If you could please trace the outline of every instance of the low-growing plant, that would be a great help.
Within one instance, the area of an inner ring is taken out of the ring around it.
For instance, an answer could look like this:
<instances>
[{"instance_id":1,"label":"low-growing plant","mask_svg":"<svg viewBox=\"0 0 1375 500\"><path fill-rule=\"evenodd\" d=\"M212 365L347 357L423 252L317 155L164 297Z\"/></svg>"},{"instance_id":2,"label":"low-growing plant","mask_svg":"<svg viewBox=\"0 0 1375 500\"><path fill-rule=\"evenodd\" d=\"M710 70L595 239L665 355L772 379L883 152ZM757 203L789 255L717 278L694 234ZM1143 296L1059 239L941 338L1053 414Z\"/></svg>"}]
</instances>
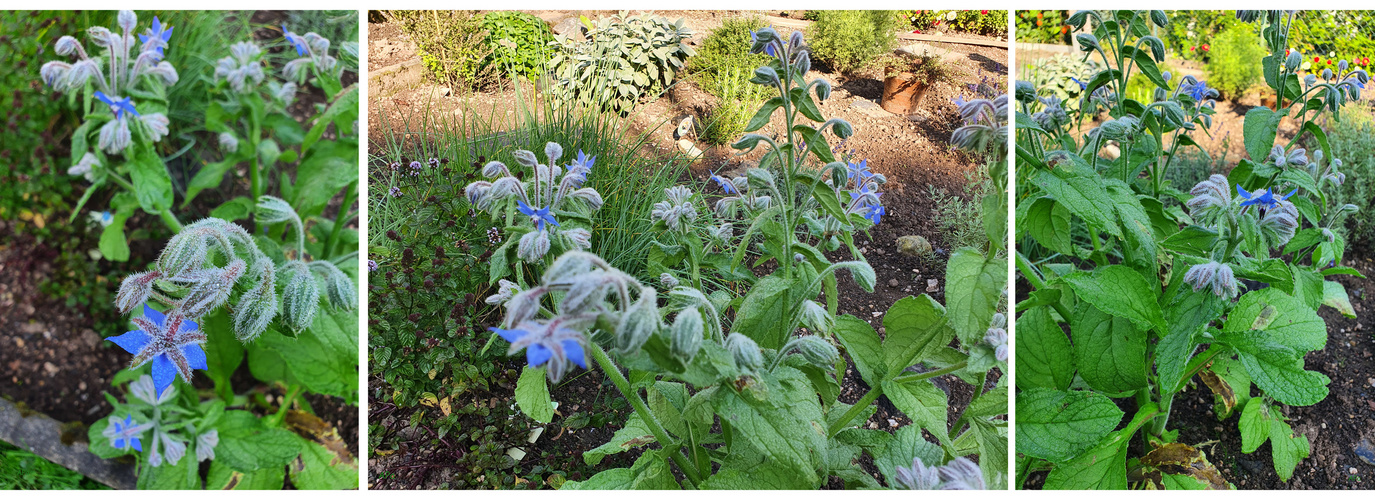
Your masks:
<instances>
[{"instance_id":1,"label":"low-growing plant","mask_svg":"<svg viewBox=\"0 0 1375 500\"><path fill-rule=\"evenodd\" d=\"M129 455L136 459L139 487L185 489L237 487L280 488L288 475L297 488L345 488L357 486L357 467L341 438L309 410L304 391L339 397L351 403L357 401L357 294L352 275L358 253L339 249L358 240L355 231L343 229L352 200L348 193L335 221L319 215L352 175L354 159L338 152L325 156L317 151L348 147L356 154L356 140L346 137L357 117L356 89L352 109L337 101L323 112L309 133L297 128L274 133L302 137L302 161L294 184L283 174L282 187L294 202L261 193L256 159L272 166L282 153L256 135L267 126L265 100L278 95L279 86L266 98L255 88L265 77L256 45L236 43L215 71L233 97L219 103L243 114L208 114L209 126L252 129L243 141L253 146L253 202L245 199L224 204L213 217L182 226L171 209L172 179L151 144L168 135L166 116L157 110L167 86L179 80L175 69L162 60L174 29L155 20L143 35L140 51L133 54L137 16L130 10L117 14L118 34L97 26L87 31L96 46L107 48L108 67L70 36L57 40L58 55L76 55L76 64L54 61L44 65L39 76L51 87L84 92L88 118L73 138L73 154L82 158L68 173L90 176L95 182L87 198L106 180L124 188L112 197L113 214L101 242L102 254L129 257L122 224L138 208L159 215L175 233L149 270L125 277L113 301L121 314L140 313L131 319L135 329L107 339L134 356L129 368L112 376L112 386L127 384L130 397L123 403L106 394L115 411L89 429L90 451L106 459ZM302 56L284 67L286 78L303 84L308 76L332 96L342 95L333 58L325 53L330 42L309 33L303 38L287 32L287 39ZM284 389L285 397L262 418L250 410L259 391L236 392L230 379L246 358L253 377ZM196 369L206 371L215 387L201 394L191 384ZM253 235L231 221L250 215L261 234ZM86 142L98 125L99 143L93 153ZM335 123L334 140L319 141L329 124ZM130 95L150 104L141 113ZM199 462L210 460L208 474L202 477ZM283 233L269 234L269 228L282 227Z\"/></svg>"},{"instance_id":2,"label":"low-growing plant","mask_svg":"<svg viewBox=\"0 0 1375 500\"><path fill-rule=\"evenodd\" d=\"M1358 209L1345 220L1348 241L1354 245L1375 245L1375 214L1371 210L1375 205L1375 116L1367 108L1351 109L1362 105L1359 101L1345 109L1341 125L1333 128L1329 138L1334 157L1343 158L1345 162L1344 171L1348 174L1347 181L1341 185L1335 197L1337 201L1355 205Z\"/></svg>"},{"instance_id":3,"label":"low-growing plant","mask_svg":"<svg viewBox=\"0 0 1375 500\"><path fill-rule=\"evenodd\" d=\"M553 33L543 20L526 13L514 11L492 11L483 16L480 26L485 32L483 40L488 54L478 63L477 72L491 71L500 74L514 75L529 80L534 80L544 75L547 70L546 65L550 58L548 46L554 39Z\"/></svg>"},{"instance_id":4,"label":"low-growing plant","mask_svg":"<svg viewBox=\"0 0 1375 500\"><path fill-rule=\"evenodd\" d=\"M769 56L762 54L754 54L749 51L752 41L751 33L766 26L762 18L753 16L727 18L703 40L695 56L688 59L687 70L702 89L718 98L721 103L703 119L704 125L700 134L702 139L710 144L727 144L740 135L754 112L762 102L771 97L771 90L748 84L755 68L766 63Z\"/></svg>"},{"instance_id":5,"label":"low-growing plant","mask_svg":"<svg viewBox=\"0 0 1375 500\"><path fill-rule=\"evenodd\" d=\"M994 487L1005 479L1007 393L1003 381L989 389L986 376L995 367L1006 368L1006 333L996 311L1003 296L1005 215L984 220L1004 231L982 248L962 248L952 257L948 271L950 310L926 296L901 300L884 316L888 335L882 340L862 319L838 315L837 272L846 268L861 288L872 290L876 276L854 244L853 234L880 222L884 211L877 191L886 179L860 164L835 159L826 132L843 139L853 134L847 121L822 117L816 102L829 96L831 87L825 80L804 80L811 62L800 32L783 41L771 27L758 30L752 50L775 58L755 71L753 83L776 88L780 96L767 101L749 122L747 133L762 129L779 109L788 126L777 137L748 133L732 146L746 152L762 145L769 147L760 165L735 178L711 177L723 192L710 210L722 225L699 224L698 196L685 186L670 187L650 214L661 237L658 253L650 252L651 268L667 269L658 279L661 293L594 254L572 248L551 262L536 282L503 290L487 299L506 307L500 327L490 329L509 342L508 355L524 351L527 364L516 387L517 405L529 417L547 423L553 415L548 386L578 368L597 364L635 411L609 442L582 455L590 466L610 455L657 442L661 450L645 450L631 467L605 470L586 480L563 483L567 489L646 488L817 488L835 476L851 487L885 487L857 465L866 452L885 475L887 487L918 489ZM1005 157L1005 96L997 101L977 100L961 109L969 124L955 133L957 144L989 158ZM748 255L755 271L769 270L741 297L703 286L700 269L739 270ZM931 384L931 378L953 372L976 386L975 400L949 426L946 394ZM876 412L875 400L884 394L916 423L894 433L855 426ZM854 405L839 401L840 383L848 365L831 339L840 340L871 389ZM844 245L855 260L834 263L820 250ZM938 445L924 440L922 431L935 435ZM982 465L966 458L978 453ZM1005 162L995 167L1006 177ZM958 336L960 348L948 347Z\"/></svg>"},{"instance_id":6,"label":"low-growing plant","mask_svg":"<svg viewBox=\"0 0 1375 500\"><path fill-rule=\"evenodd\" d=\"M1007 30L1007 11L1003 10L916 10L906 12L905 19L915 28L919 30L938 29L948 29L953 31L986 35L999 36L1006 34Z\"/></svg>"},{"instance_id":7,"label":"low-growing plant","mask_svg":"<svg viewBox=\"0 0 1375 500\"><path fill-rule=\"evenodd\" d=\"M1078 138L1062 114L1029 113L1038 91L1028 82L1017 82L1019 181L1018 234L1022 237L1015 264L1029 287L1017 309L1018 378L1017 484L1024 484L1030 472L1050 470L1043 486L1049 489L1123 489L1132 484L1168 489L1231 488L1199 448L1178 441L1179 429L1169 429L1172 403L1197 374L1213 394L1218 419L1238 413L1243 453L1252 453L1269 440L1276 473L1287 481L1310 449L1307 437L1294 431L1281 405L1314 405L1327 397L1328 376L1304 368L1304 354L1324 348L1328 333L1317 308L1327 305L1354 316L1344 288L1327 276L1360 273L1342 265L1346 242L1332 228L1356 207L1335 202L1333 195L1346 178L1316 118L1358 97L1369 76L1357 69L1321 80L1297 75L1303 55L1285 52L1293 11L1237 11L1241 22L1259 22L1268 54L1259 60L1267 83L1279 94L1278 111L1262 107L1246 112L1243 129L1247 155L1226 176L1215 174L1184 191L1168 182L1167 172L1181 148L1195 145L1189 134L1212 127L1215 90L1189 76L1170 86L1157 66L1164 58L1164 42L1146 33L1169 24L1163 11L1081 11L1068 20L1077 29L1093 17L1094 32L1076 35L1086 57L1100 56L1106 66L1085 85L1086 99L1107 109L1111 118ZM1150 102L1139 102L1120 93L1135 69L1158 85ZM1310 153L1297 139L1285 146L1274 143L1283 116L1296 116L1302 136L1321 148ZM1120 157L1106 160L1097 153L1108 140L1120 142ZM1129 444L1141 433L1144 455L1134 457ZM1034 262L1025 255L1038 250L1050 256ZM1135 411L1124 423L1124 407Z\"/></svg>"},{"instance_id":8,"label":"low-growing plant","mask_svg":"<svg viewBox=\"0 0 1375 500\"><path fill-rule=\"evenodd\" d=\"M389 11L392 21L397 22L414 43L423 64L433 79L439 83L470 89L482 89L489 81L491 75L480 70L480 65L487 57L490 50L482 24L483 18L474 11L456 10L452 11Z\"/></svg>"},{"instance_id":9,"label":"low-growing plant","mask_svg":"<svg viewBox=\"0 0 1375 500\"><path fill-rule=\"evenodd\" d=\"M1236 98L1252 87L1263 82L1262 68L1259 61L1267 54L1253 25L1246 24L1237 24L1223 31L1215 38L1208 50L1210 57L1207 64L1209 82L1228 98Z\"/></svg>"},{"instance_id":10,"label":"low-growing plant","mask_svg":"<svg viewBox=\"0 0 1375 500\"><path fill-rule=\"evenodd\" d=\"M577 42L558 34L550 44L555 53L547 65L554 69L552 89L556 104L578 106L591 109L610 109L621 111L629 109L642 97L663 92L672 84L695 50L687 43L692 34L682 18L673 23L648 11L634 17L623 11L619 15L606 17L590 24L586 41Z\"/></svg>"},{"instance_id":11,"label":"low-growing plant","mask_svg":"<svg viewBox=\"0 0 1375 500\"><path fill-rule=\"evenodd\" d=\"M1077 57L1070 55L1059 55L1042 59L1024 67L1020 79L1031 83L1040 97L1058 99L1059 107L1067 112L1073 112L1079 109L1081 93L1085 88L1081 85L1091 80L1100 70L1101 66L1098 62L1091 59Z\"/></svg>"},{"instance_id":12,"label":"low-growing plant","mask_svg":"<svg viewBox=\"0 0 1375 500\"><path fill-rule=\"evenodd\" d=\"M879 56L891 52L896 44L897 17L893 11L825 10L817 12L816 22L808 28L809 48L815 55L816 59L835 71L847 74L865 67Z\"/></svg>"}]
</instances>

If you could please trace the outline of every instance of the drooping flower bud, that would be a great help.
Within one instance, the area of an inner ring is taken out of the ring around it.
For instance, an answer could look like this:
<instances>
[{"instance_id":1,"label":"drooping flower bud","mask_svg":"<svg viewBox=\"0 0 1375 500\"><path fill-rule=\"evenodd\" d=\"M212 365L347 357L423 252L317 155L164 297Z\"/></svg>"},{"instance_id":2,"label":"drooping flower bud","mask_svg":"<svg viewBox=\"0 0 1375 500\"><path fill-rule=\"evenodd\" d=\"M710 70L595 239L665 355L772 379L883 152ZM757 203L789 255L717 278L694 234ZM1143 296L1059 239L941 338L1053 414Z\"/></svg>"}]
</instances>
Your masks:
<instances>
[{"instance_id":1,"label":"drooping flower bud","mask_svg":"<svg viewBox=\"0 0 1375 500\"><path fill-rule=\"evenodd\" d=\"M623 354L631 354L638 351L643 344L660 328L660 319L654 290L647 288L640 288L639 297L624 313L616 330L616 349Z\"/></svg>"},{"instance_id":2,"label":"drooping flower bud","mask_svg":"<svg viewBox=\"0 0 1375 500\"><path fill-rule=\"evenodd\" d=\"M300 332L310 327L318 308L319 292L313 275L304 263L295 260L289 262L281 269L286 282L282 297L282 321L295 332Z\"/></svg>"},{"instance_id":3,"label":"drooping flower bud","mask_svg":"<svg viewBox=\"0 0 1375 500\"><path fill-rule=\"evenodd\" d=\"M310 262L311 269L324 275L325 294L331 307L337 309L351 310L357 307L357 293L353 281L341 270L331 262L326 260L320 260Z\"/></svg>"},{"instance_id":4,"label":"drooping flower bud","mask_svg":"<svg viewBox=\"0 0 1375 500\"><path fill-rule=\"evenodd\" d=\"M674 356L685 363L690 363L699 350L704 336L704 323L701 315L697 308L693 307L682 310L678 313L670 331L670 350Z\"/></svg>"},{"instance_id":5,"label":"drooping flower bud","mask_svg":"<svg viewBox=\"0 0 1375 500\"><path fill-rule=\"evenodd\" d=\"M807 362L816 367L826 369L832 369L839 358L839 352L831 343L816 335L808 335L796 339L795 347Z\"/></svg>"},{"instance_id":6,"label":"drooping flower bud","mask_svg":"<svg viewBox=\"0 0 1375 500\"><path fill-rule=\"evenodd\" d=\"M153 283L158 279L162 277L162 273L155 271L149 271L128 276L121 283L116 296L115 305L122 314L126 314L145 303L151 295Z\"/></svg>"},{"instance_id":7,"label":"drooping flower bud","mask_svg":"<svg viewBox=\"0 0 1375 500\"><path fill-rule=\"evenodd\" d=\"M728 335L726 341L726 348L731 353L736 364L741 370L754 371L763 367L764 361L759 347L754 340L738 332L733 332Z\"/></svg>"},{"instance_id":8,"label":"drooping flower bud","mask_svg":"<svg viewBox=\"0 0 1375 500\"><path fill-rule=\"evenodd\" d=\"M1228 299L1238 293L1238 285L1228 264L1211 261L1209 263L1192 266L1185 274L1183 279L1185 283L1192 285L1195 292L1201 291L1205 288L1211 288L1212 293L1223 299Z\"/></svg>"},{"instance_id":9,"label":"drooping flower bud","mask_svg":"<svg viewBox=\"0 0 1375 500\"><path fill-rule=\"evenodd\" d=\"M233 320L236 337L243 343L250 342L264 331L278 312L278 302L275 292L275 268L270 259L260 258L253 263L249 276L256 282L255 286L241 296L234 309Z\"/></svg>"},{"instance_id":10,"label":"drooping flower bud","mask_svg":"<svg viewBox=\"0 0 1375 500\"><path fill-rule=\"evenodd\" d=\"M815 301L809 300L804 300L801 312L801 324L817 333L825 333L830 332L834 325L834 319L825 308Z\"/></svg>"}]
</instances>

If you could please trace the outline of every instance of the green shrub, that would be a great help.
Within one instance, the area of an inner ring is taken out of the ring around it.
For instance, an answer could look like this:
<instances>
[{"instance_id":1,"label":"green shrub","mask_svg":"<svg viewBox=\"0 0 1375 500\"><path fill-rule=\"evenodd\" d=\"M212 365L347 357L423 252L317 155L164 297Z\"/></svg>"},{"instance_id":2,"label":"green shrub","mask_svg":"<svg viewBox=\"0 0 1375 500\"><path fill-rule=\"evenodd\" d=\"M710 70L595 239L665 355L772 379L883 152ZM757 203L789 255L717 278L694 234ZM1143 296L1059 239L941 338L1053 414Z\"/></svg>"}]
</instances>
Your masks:
<instances>
[{"instance_id":1,"label":"green shrub","mask_svg":"<svg viewBox=\"0 0 1375 500\"><path fill-rule=\"evenodd\" d=\"M767 63L768 55L749 53L752 44L750 32L767 26L760 17L730 17L704 39L696 55L688 60L687 69L701 88L720 99L720 105L711 111L704 121L701 138L710 144L727 144L737 139L759 105L775 93L766 88L748 83L753 74L754 69Z\"/></svg>"},{"instance_id":2,"label":"green shrub","mask_svg":"<svg viewBox=\"0 0 1375 500\"><path fill-rule=\"evenodd\" d=\"M1067 15L1065 10L1022 10L1017 12L1015 20L1016 26L1016 38L1018 43L1042 43L1069 44L1069 36L1070 30L1066 23Z\"/></svg>"},{"instance_id":3,"label":"green shrub","mask_svg":"<svg viewBox=\"0 0 1375 500\"><path fill-rule=\"evenodd\" d=\"M1096 60L1063 54L1036 61L1023 67L1019 79L1031 82L1038 90L1038 94L1043 97L1056 97L1064 101L1063 106L1067 113L1078 109L1081 88L1071 77L1086 83L1100 70L1101 66Z\"/></svg>"},{"instance_id":4,"label":"green shrub","mask_svg":"<svg viewBox=\"0 0 1375 500\"><path fill-rule=\"evenodd\" d=\"M476 11L390 11L391 18L400 23L402 29L415 44L427 72L436 82L462 88L475 89L483 87L488 79L478 68L488 52L480 17L476 16Z\"/></svg>"},{"instance_id":5,"label":"green shrub","mask_svg":"<svg viewBox=\"0 0 1375 500\"><path fill-rule=\"evenodd\" d=\"M1251 87L1262 82L1263 77L1261 59L1267 55L1262 40L1250 25L1236 25L1224 31L1215 38L1210 51L1212 55L1207 65L1208 77L1206 83L1222 92L1225 97L1235 98Z\"/></svg>"},{"instance_id":6,"label":"green shrub","mask_svg":"<svg viewBox=\"0 0 1375 500\"><path fill-rule=\"evenodd\" d=\"M1375 246L1375 214L1371 214L1375 206L1375 118L1370 111L1353 112L1359 105L1347 106L1343 113L1342 122L1332 127L1329 137L1332 150L1330 156L1343 161L1342 172L1346 174L1345 182L1339 189L1338 203L1350 203L1359 207L1356 212L1347 216L1344 226L1348 232L1348 248L1362 244Z\"/></svg>"},{"instance_id":7,"label":"green shrub","mask_svg":"<svg viewBox=\"0 0 1375 500\"><path fill-rule=\"evenodd\" d=\"M895 31L897 27L897 18L892 11L837 10L833 11L818 11L816 22L810 27L807 34L814 59L841 73L850 73L866 66L879 56L892 51L896 43Z\"/></svg>"},{"instance_id":8,"label":"green shrub","mask_svg":"<svg viewBox=\"0 0 1375 500\"><path fill-rule=\"evenodd\" d=\"M1167 11L1170 21L1161 36L1174 56L1183 59L1204 61L1212 54L1212 50L1197 50L1205 44L1210 44L1209 49L1213 48L1209 41L1215 41L1218 34L1241 24L1233 11L1211 10L1182 10L1180 11Z\"/></svg>"},{"instance_id":9,"label":"green shrub","mask_svg":"<svg viewBox=\"0 0 1375 500\"><path fill-rule=\"evenodd\" d=\"M686 42L693 32L686 27L683 19L673 22L648 12L633 17L623 13L593 22L586 41L575 42L561 35L556 36L554 44L561 50L549 62L556 78L553 88L555 100L560 106L572 103L583 106L620 110L630 109L642 96L660 93L671 85L688 58L697 53Z\"/></svg>"},{"instance_id":10,"label":"green shrub","mask_svg":"<svg viewBox=\"0 0 1375 500\"><path fill-rule=\"evenodd\" d=\"M758 85L753 85L748 82L753 75L753 70L737 66L732 66L712 80L712 86L705 89L710 93L720 98L720 105L711 111L705 120L705 125L699 134L706 143L719 145L732 143L740 137L749 121L760 106L776 92Z\"/></svg>"},{"instance_id":11,"label":"green shrub","mask_svg":"<svg viewBox=\"0 0 1375 500\"><path fill-rule=\"evenodd\" d=\"M542 20L529 14L513 11L497 11L486 14L482 19L481 28L486 31L484 39L484 47L489 51L478 66L479 71L493 71L500 74L514 75L533 80L544 74L549 56L548 44L553 41L553 33Z\"/></svg>"}]
</instances>

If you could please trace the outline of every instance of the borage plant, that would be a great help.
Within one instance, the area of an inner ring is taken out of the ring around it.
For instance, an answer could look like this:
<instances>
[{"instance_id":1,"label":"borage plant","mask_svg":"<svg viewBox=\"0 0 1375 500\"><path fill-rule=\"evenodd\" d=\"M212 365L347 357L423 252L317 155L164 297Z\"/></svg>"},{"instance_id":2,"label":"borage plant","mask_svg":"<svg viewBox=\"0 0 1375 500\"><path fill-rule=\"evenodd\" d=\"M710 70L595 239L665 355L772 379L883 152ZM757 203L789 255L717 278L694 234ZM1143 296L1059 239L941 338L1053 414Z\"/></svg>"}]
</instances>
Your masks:
<instances>
[{"instance_id":1,"label":"borage plant","mask_svg":"<svg viewBox=\"0 0 1375 500\"><path fill-rule=\"evenodd\" d=\"M1005 290L1003 237L985 249L963 248L949 262L950 311L926 295L899 300L884 318L887 335L882 339L862 319L838 314L836 272L845 268L863 289L872 290L876 275L854 244L853 234L882 220L878 189L884 179L859 165L836 160L823 132L828 130L842 139L851 135L851 125L840 119L824 120L814 99L829 96L829 82L803 80L810 63L800 32L783 41L770 27L756 33L752 52L770 54L774 60L757 70L754 83L778 88L780 97L767 101L746 129L761 130L780 108L787 126L776 139L751 132L733 146L748 151L763 143L770 147L759 166L738 177L713 177L724 192L710 212L722 222L702 225L693 192L682 186L669 188L651 215L664 235L650 268L661 272L662 293L613 267L597 255L573 248L552 261L529 288L508 282L488 301L505 304L505 320L492 330L510 343L509 354L523 353L528 363L517 385L516 400L522 411L540 423L554 416L548 388L576 369L598 366L635 410L609 442L583 455L594 466L608 455L658 443L658 449L646 449L631 467L602 471L584 482L566 482L564 488L817 488L836 478L853 488L983 488L1005 483L1007 389L1000 381L989 391L985 379L994 366L1004 370L1007 350L1003 316L995 313ZM953 373L976 386L976 397L951 426L947 421L947 396L931 379ZM975 149L992 133L1005 135L1006 118L982 118L1005 106L981 99L963 138ZM885 396L916 423L893 432L859 427L873 415L880 396ZM854 405L838 400L848 364L835 345L838 339L871 389ZM742 298L704 286L703 268L732 279L746 274L754 284ZM854 260L833 263L817 245L849 248ZM867 453L885 476L882 483L860 468L861 455ZM764 277L756 279L741 265L748 254ZM692 277L685 283L673 274L684 270ZM923 430L936 437L936 444L923 439ZM735 223L747 227L737 238Z\"/></svg>"},{"instance_id":2,"label":"borage plant","mask_svg":"<svg viewBox=\"0 0 1375 500\"><path fill-rule=\"evenodd\" d=\"M1084 101L1076 121L1029 83L1017 82L1020 183L1018 269L1032 289L1018 306L1018 380L1018 484L1034 471L1049 470L1045 488L1230 488L1229 484L1198 448L1178 441L1179 430L1168 427L1172 403L1196 375L1214 395L1219 420L1238 412L1243 453L1251 453L1270 440L1275 471L1285 481L1309 452L1309 439L1293 430L1280 405L1313 406L1327 397L1328 376L1304 368L1304 355L1326 345L1326 326L1316 310L1325 304L1353 317L1344 287L1326 276L1359 273L1341 263L1345 244L1334 228L1354 207L1334 204L1331 190L1345 180L1339 159L1326 157L1327 137L1314 118L1358 97L1368 78L1363 70L1299 77L1300 55L1286 48L1294 11L1238 11L1243 22L1261 22L1270 54L1262 60L1268 85L1278 94L1278 112L1261 106L1246 112L1243 129L1247 154L1226 176L1216 174L1185 191L1169 184L1166 174L1179 148L1195 145L1189 134L1211 127L1214 91L1190 76L1171 88L1155 64L1164 58L1162 43L1149 34L1149 24L1165 27L1168 18L1161 11L1078 12L1069 22L1077 29L1093 16L1094 32L1077 35L1085 57L1100 56L1107 67L1084 84ZM1156 84L1153 102L1143 103L1122 96L1134 68ZM1101 105L1111 116L1084 136L1075 135L1083 114ZM1277 127L1284 116L1296 117L1301 135L1287 145L1275 144ZM1133 398L1136 413L1122 426L1123 412L1114 398ZM1119 143L1121 155L1111 159L1099 152L1110 140ZM1130 442L1142 430L1144 445L1134 454ZM1303 138L1319 149L1310 153L1300 145Z\"/></svg>"},{"instance_id":3,"label":"borage plant","mask_svg":"<svg viewBox=\"0 0 1375 500\"><path fill-rule=\"evenodd\" d=\"M281 184L291 201L264 194L254 174L254 199L237 198L215 210L213 216L182 226L171 210L172 180L151 144L166 135L167 118L156 110L165 86L176 82L176 72L161 60L173 30L155 19L136 58L130 56L136 19L132 11L119 12L120 36L98 27L88 30L95 44L108 49L109 73L70 36L57 41L59 55L78 54L77 64L50 63L41 70L46 83L65 90L83 90L106 105L95 110L73 138L73 151L84 158L70 174L89 174L96 185L87 191L87 198L107 179L126 189L113 197L115 212L100 245L107 256L128 255L122 225L137 207L159 215L175 233L149 270L129 276L120 284L115 306L132 317L133 329L107 339L133 356L130 367L112 376L112 386L128 385L129 398L123 403L106 394L115 411L89 429L90 451L104 458L135 456L139 488L280 488L288 476L296 488L357 488L357 465L336 430L316 416L305 398L306 392L357 402L357 252L341 251L358 242L356 231L343 228L350 216L330 220L319 216L327 203L356 176L356 139L347 136L356 126L356 89L352 108L338 100L318 117L309 134L287 116L303 146L295 185L283 174ZM216 115L219 127L237 126L241 117L256 133L264 122L265 103L254 87L263 77L255 46L240 42L221 66L238 72L216 73L233 87L241 114ZM274 406L266 400L263 387L236 391L231 381L246 358L251 375L283 393ZM244 139L269 166L280 158L277 148L252 133ZM98 150L87 151L86 138L97 125L101 128ZM255 235L231 221L250 216L261 234ZM211 383L195 388L195 370L206 371ZM303 40L320 52L329 43L307 35ZM319 141L332 122L335 140ZM272 92L289 103L285 85ZM124 158L118 167L107 168L116 153ZM276 128L279 137L294 130L285 124ZM346 211L353 203L348 189L342 207ZM200 461L212 461L203 477Z\"/></svg>"}]
</instances>

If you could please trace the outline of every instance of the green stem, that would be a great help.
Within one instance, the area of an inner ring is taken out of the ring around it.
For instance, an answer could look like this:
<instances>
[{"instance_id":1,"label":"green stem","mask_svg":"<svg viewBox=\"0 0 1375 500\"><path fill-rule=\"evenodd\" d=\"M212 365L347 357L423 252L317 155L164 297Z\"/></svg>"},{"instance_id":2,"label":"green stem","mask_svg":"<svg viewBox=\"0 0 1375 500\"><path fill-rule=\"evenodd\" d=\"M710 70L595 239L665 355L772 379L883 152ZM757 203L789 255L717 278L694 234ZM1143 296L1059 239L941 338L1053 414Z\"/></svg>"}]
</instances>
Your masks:
<instances>
[{"instance_id":1,"label":"green stem","mask_svg":"<svg viewBox=\"0 0 1375 500\"><path fill-rule=\"evenodd\" d=\"M289 389L287 395L279 407L276 413L270 418L268 423L270 427L278 427L284 419L286 413L292 405L296 398L301 393L301 386L292 384Z\"/></svg>"},{"instance_id":2,"label":"green stem","mask_svg":"<svg viewBox=\"0 0 1375 500\"><path fill-rule=\"evenodd\" d=\"M182 226L175 216L175 215L171 213L170 209L164 209L158 214L164 223L166 225L175 232L178 233L182 230Z\"/></svg>"},{"instance_id":3,"label":"green stem","mask_svg":"<svg viewBox=\"0 0 1375 500\"><path fill-rule=\"evenodd\" d=\"M881 385L875 385L858 401L837 421L828 430L828 436L833 437L849 426L849 423L883 393Z\"/></svg>"},{"instance_id":4,"label":"green stem","mask_svg":"<svg viewBox=\"0 0 1375 500\"><path fill-rule=\"evenodd\" d=\"M656 440L666 449L678 444L671 440L668 434L658 422L651 411L633 388L617 366L610 359L602 347L594 342L587 342L593 357L603 372L607 374L617 388L630 403L643 422L649 427ZM682 472L694 489L701 480L701 476L695 466L689 462L683 453L670 453L669 455Z\"/></svg>"},{"instance_id":5,"label":"green stem","mask_svg":"<svg viewBox=\"0 0 1375 500\"><path fill-rule=\"evenodd\" d=\"M323 258L328 259L332 254L342 227L349 221L350 208L354 202L356 194L357 180L349 185L345 192L344 198L339 210L340 216L337 216L334 222L332 231L328 237L323 252Z\"/></svg>"},{"instance_id":6,"label":"green stem","mask_svg":"<svg viewBox=\"0 0 1375 500\"><path fill-rule=\"evenodd\" d=\"M1017 252L1016 264L1023 276L1032 284L1033 288L1040 290L1046 288L1046 284L1035 270L1033 265L1021 252ZM1055 301L1051 305L1060 315L1063 321L1067 321L1072 317L1071 312L1059 301Z\"/></svg>"},{"instance_id":7,"label":"green stem","mask_svg":"<svg viewBox=\"0 0 1375 500\"><path fill-rule=\"evenodd\" d=\"M965 360L950 366L937 370L922 373L918 373L900 376L893 378L893 381L897 383L904 383L924 380L937 377L955 372L964 368L967 366L967 360Z\"/></svg>"}]
</instances>

